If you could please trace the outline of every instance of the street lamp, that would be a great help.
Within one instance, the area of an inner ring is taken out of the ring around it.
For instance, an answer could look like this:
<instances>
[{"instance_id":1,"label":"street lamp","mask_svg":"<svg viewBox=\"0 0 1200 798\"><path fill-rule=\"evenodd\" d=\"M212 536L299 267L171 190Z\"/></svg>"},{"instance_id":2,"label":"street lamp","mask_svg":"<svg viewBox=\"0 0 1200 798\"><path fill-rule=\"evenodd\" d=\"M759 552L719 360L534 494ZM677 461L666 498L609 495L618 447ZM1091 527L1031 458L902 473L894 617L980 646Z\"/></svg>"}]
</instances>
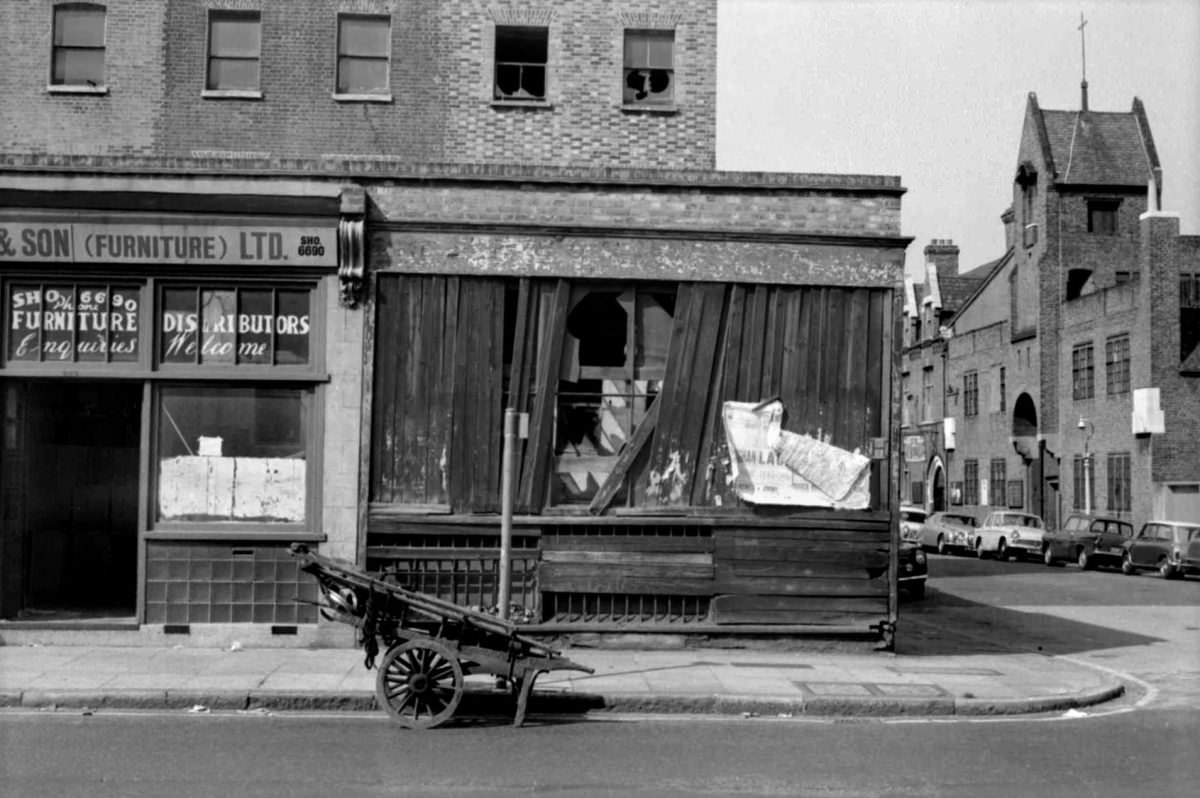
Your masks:
<instances>
[{"instance_id":1,"label":"street lamp","mask_svg":"<svg viewBox=\"0 0 1200 798\"><path fill-rule=\"evenodd\" d=\"M1092 493L1092 476L1091 457L1089 453L1090 440L1094 432L1094 425L1090 420L1080 416L1076 428L1082 431L1086 429L1087 433L1084 443L1083 465L1084 473L1084 512L1089 515L1092 511L1091 505Z\"/></svg>"}]
</instances>

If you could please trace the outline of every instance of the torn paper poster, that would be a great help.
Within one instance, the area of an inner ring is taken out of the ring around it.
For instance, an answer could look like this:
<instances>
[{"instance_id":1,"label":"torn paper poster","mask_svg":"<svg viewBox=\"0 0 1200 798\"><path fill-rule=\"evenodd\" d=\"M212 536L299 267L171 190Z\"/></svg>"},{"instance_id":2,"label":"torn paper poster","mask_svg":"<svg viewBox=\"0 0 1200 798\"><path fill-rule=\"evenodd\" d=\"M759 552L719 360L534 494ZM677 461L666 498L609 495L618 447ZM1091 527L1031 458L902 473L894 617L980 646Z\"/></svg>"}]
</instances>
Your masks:
<instances>
[{"instance_id":1,"label":"torn paper poster","mask_svg":"<svg viewBox=\"0 0 1200 798\"><path fill-rule=\"evenodd\" d=\"M730 456L730 466L733 490L745 501L758 504L830 507L840 509L867 509L870 504L870 459L858 452L851 452L807 435L796 434L782 429L783 404L778 400L762 404L725 401L722 413Z\"/></svg>"}]
</instances>

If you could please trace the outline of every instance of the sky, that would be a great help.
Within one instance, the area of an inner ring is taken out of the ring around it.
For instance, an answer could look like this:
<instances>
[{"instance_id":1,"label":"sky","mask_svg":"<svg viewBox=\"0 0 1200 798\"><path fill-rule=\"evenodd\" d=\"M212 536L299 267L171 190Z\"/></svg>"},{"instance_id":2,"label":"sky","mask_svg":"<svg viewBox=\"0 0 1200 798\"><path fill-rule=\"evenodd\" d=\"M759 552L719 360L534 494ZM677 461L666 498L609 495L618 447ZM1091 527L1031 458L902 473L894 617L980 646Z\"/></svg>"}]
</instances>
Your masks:
<instances>
[{"instance_id":1,"label":"sky","mask_svg":"<svg viewBox=\"0 0 1200 798\"><path fill-rule=\"evenodd\" d=\"M1200 0L724 0L719 0L718 48L717 168L731 170L897 175L907 190L901 205L902 235L914 237L905 256L909 274L923 267L923 248L934 238L951 238L960 248L960 271L966 271L1003 255L1004 237L1000 216L1011 203L1019 141L1028 94L1034 92L1042 109L1079 110L1084 62L1079 25L1083 13L1090 110L1129 112L1135 96L1144 103L1163 171L1163 210L1179 213L1183 234L1200 234Z\"/></svg>"}]
</instances>

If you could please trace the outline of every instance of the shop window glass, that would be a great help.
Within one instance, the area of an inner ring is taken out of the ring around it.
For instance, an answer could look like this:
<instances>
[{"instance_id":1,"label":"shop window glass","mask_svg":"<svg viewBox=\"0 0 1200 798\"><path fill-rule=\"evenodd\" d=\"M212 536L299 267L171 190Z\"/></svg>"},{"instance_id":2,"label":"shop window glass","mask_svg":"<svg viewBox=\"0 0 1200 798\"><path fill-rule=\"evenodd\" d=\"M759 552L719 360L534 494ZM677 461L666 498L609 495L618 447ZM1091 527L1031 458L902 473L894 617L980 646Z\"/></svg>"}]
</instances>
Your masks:
<instances>
[{"instance_id":1,"label":"shop window glass","mask_svg":"<svg viewBox=\"0 0 1200 798\"><path fill-rule=\"evenodd\" d=\"M577 290L568 319L556 409L555 476L552 503L585 503L591 500L612 471L621 448L628 442L660 390L664 376L674 308L674 293L640 288ZM615 500L619 503L628 499L624 493L618 493Z\"/></svg>"},{"instance_id":2,"label":"shop window glass","mask_svg":"<svg viewBox=\"0 0 1200 798\"><path fill-rule=\"evenodd\" d=\"M59 362L104 363L137 362L139 355L139 332L141 324L141 292L138 286L101 283L25 283L11 285L7 295L9 328L6 332L8 360L24 362Z\"/></svg>"},{"instance_id":3,"label":"shop window glass","mask_svg":"<svg viewBox=\"0 0 1200 798\"><path fill-rule=\"evenodd\" d=\"M311 389L270 386L246 386L172 385L160 388L157 409L157 521L165 522L302 523L306 517Z\"/></svg>"},{"instance_id":4,"label":"shop window glass","mask_svg":"<svg viewBox=\"0 0 1200 798\"><path fill-rule=\"evenodd\" d=\"M58 86L78 86L103 87L105 80L104 72L105 50L105 25L106 11L104 6L78 3L58 5L54 10L51 84Z\"/></svg>"},{"instance_id":5,"label":"shop window glass","mask_svg":"<svg viewBox=\"0 0 1200 798\"><path fill-rule=\"evenodd\" d=\"M311 347L311 290L298 288L216 287L168 286L161 290L158 337L159 357L163 364L222 365L305 365L309 363Z\"/></svg>"}]
</instances>

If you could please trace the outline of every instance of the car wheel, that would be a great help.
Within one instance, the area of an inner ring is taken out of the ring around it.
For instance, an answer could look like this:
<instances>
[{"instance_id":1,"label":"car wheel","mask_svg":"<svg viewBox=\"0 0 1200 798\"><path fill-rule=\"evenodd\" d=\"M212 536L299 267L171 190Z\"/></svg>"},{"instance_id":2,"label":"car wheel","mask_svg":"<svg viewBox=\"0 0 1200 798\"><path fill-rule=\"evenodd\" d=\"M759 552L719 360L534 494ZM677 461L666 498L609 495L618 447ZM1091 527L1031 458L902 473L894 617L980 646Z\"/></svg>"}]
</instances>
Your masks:
<instances>
[{"instance_id":1,"label":"car wheel","mask_svg":"<svg viewBox=\"0 0 1200 798\"><path fill-rule=\"evenodd\" d=\"M1164 579L1173 579L1175 575L1175 569L1164 557L1159 563L1158 569L1160 576Z\"/></svg>"},{"instance_id":2,"label":"car wheel","mask_svg":"<svg viewBox=\"0 0 1200 798\"><path fill-rule=\"evenodd\" d=\"M981 539L976 539L974 547L974 553L978 559L983 559L986 557L986 553L983 548Z\"/></svg>"},{"instance_id":3,"label":"car wheel","mask_svg":"<svg viewBox=\"0 0 1200 798\"><path fill-rule=\"evenodd\" d=\"M1077 557L1077 562L1080 570L1088 570L1092 564L1086 549L1081 548L1078 552Z\"/></svg>"},{"instance_id":4,"label":"car wheel","mask_svg":"<svg viewBox=\"0 0 1200 798\"><path fill-rule=\"evenodd\" d=\"M1006 540L1001 539L998 545L996 556L999 561L1003 562L1008 560L1010 555L1007 545Z\"/></svg>"},{"instance_id":5,"label":"car wheel","mask_svg":"<svg viewBox=\"0 0 1200 798\"><path fill-rule=\"evenodd\" d=\"M937 553L941 555L946 555L946 546L945 539L943 535L939 535L937 542Z\"/></svg>"},{"instance_id":6,"label":"car wheel","mask_svg":"<svg viewBox=\"0 0 1200 798\"><path fill-rule=\"evenodd\" d=\"M1050 547L1046 546L1043 551L1043 561L1045 565L1049 567L1055 565L1055 559Z\"/></svg>"},{"instance_id":7,"label":"car wheel","mask_svg":"<svg viewBox=\"0 0 1200 798\"><path fill-rule=\"evenodd\" d=\"M1132 575L1136 574L1137 570L1133 564L1129 554L1125 553L1122 560L1121 569L1125 575Z\"/></svg>"}]
</instances>

